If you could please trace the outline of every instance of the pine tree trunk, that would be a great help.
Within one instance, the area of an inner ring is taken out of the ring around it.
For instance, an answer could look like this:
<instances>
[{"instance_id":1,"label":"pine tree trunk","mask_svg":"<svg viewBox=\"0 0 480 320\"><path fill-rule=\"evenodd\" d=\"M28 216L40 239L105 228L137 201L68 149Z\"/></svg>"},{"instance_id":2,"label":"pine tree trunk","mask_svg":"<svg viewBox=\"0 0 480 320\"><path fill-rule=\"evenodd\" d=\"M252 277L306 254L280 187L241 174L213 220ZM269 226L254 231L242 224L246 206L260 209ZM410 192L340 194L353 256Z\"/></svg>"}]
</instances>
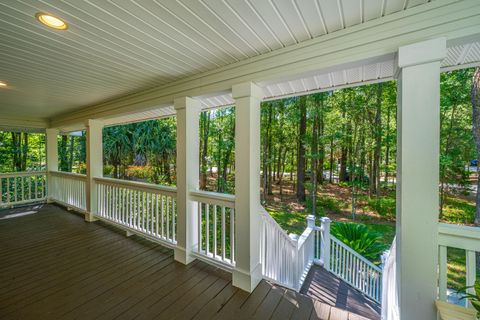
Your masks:
<instances>
[{"instance_id":1,"label":"pine tree trunk","mask_svg":"<svg viewBox=\"0 0 480 320\"><path fill-rule=\"evenodd\" d=\"M390 131L390 115L391 113L390 106L388 106L387 111L387 119L386 136L385 146L386 144L385 152L385 176L384 180L387 187L388 186L389 170L388 165L389 167L389 161L390 143L389 139L390 139L389 135Z\"/></svg>"},{"instance_id":2,"label":"pine tree trunk","mask_svg":"<svg viewBox=\"0 0 480 320\"><path fill-rule=\"evenodd\" d=\"M347 136L347 131L348 127L346 123L345 125L344 123L342 132L343 130L344 137L342 143L341 149L340 164L339 181L344 182L348 181L347 180L347 168L348 150L347 145L349 140L344 138ZM344 109L342 112L342 117L343 121L345 121L346 115L346 113Z\"/></svg>"},{"instance_id":3,"label":"pine tree trunk","mask_svg":"<svg viewBox=\"0 0 480 320\"><path fill-rule=\"evenodd\" d=\"M474 74L472 83L471 94L471 98L473 113L472 120L473 118L473 133L476 146L477 155L477 159L480 159L480 67L477 67ZM475 218L474 222L476 226L480 226L480 176L477 175L477 184L476 207L476 211Z\"/></svg>"},{"instance_id":4,"label":"pine tree trunk","mask_svg":"<svg viewBox=\"0 0 480 320\"><path fill-rule=\"evenodd\" d=\"M382 85L380 82L377 86L376 114L375 119L375 147L373 159L373 173L372 177L374 180L373 184L374 186L374 190L378 199L380 195L380 166L381 148L382 128L381 117L382 89Z\"/></svg>"},{"instance_id":5,"label":"pine tree trunk","mask_svg":"<svg viewBox=\"0 0 480 320\"><path fill-rule=\"evenodd\" d=\"M207 185L207 176L208 166L207 162L208 144L209 132L210 120L210 116L211 112L203 112L201 115L201 120L203 124L202 131L203 138L202 141L201 161L200 184L200 189L204 190Z\"/></svg>"},{"instance_id":6,"label":"pine tree trunk","mask_svg":"<svg viewBox=\"0 0 480 320\"><path fill-rule=\"evenodd\" d=\"M312 206L312 215L316 215L317 188L317 159L319 150L318 149L318 132L317 132L319 124L319 119L318 110L314 110L314 122L312 130L312 143L311 147L312 151L311 168L311 174L312 188L311 192Z\"/></svg>"},{"instance_id":7,"label":"pine tree trunk","mask_svg":"<svg viewBox=\"0 0 480 320\"><path fill-rule=\"evenodd\" d=\"M67 149L68 136L66 135L62 135L61 138L60 151L59 149L60 157L60 165L61 171L68 171Z\"/></svg>"},{"instance_id":8,"label":"pine tree trunk","mask_svg":"<svg viewBox=\"0 0 480 320\"><path fill-rule=\"evenodd\" d=\"M273 194L272 189L272 163L273 159L272 154L272 126L273 108L273 104L269 102L268 109L268 117L267 130L268 134L267 145L267 155L268 153L267 162L267 167L268 171L267 180L267 192L268 196Z\"/></svg>"},{"instance_id":9,"label":"pine tree trunk","mask_svg":"<svg viewBox=\"0 0 480 320\"><path fill-rule=\"evenodd\" d=\"M305 147L306 121L306 96L300 97L298 102L300 110L300 116L298 142L297 169L297 174L296 195L298 202L305 202L305 184L304 186L305 178L305 167L306 163L305 154Z\"/></svg>"},{"instance_id":10,"label":"pine tree trunk","mask_svg":"<svg viewBox=\"0 0 480 320\"><path fill-rule=\"evenodd\" d=\"M330 156L329 173L329 183L332 183L333 181L333 172L334 154L334 138L332 134L330 142Z\"/></svg>"},{"instance_id":11,"label":"pine tree trunk","mask_svg":"<svg viewBox=\"0 0 480 320\"><path fill-rule=\"evenodd\" d=\"M68 164L69 170L67 171L72 172L73 167L73 163L74 145L74 136L70 136L69 154L69 160Z\"/></svg>"}]
</instances>

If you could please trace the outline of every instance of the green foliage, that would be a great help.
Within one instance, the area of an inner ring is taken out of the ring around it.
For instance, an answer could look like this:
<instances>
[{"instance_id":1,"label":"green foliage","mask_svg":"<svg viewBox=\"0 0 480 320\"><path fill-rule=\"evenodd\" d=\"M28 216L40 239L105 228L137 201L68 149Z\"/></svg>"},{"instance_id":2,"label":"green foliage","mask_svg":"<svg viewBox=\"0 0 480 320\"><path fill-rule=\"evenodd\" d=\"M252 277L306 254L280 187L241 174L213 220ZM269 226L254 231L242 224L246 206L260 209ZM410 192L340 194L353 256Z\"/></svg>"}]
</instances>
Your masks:
<instances>
[{"instance_id":1,"label":"green foliage","mask_svg":"<svg viewBox=\"0 0 480 320\"><path fill-rule=\"evenodd\" d=\"M75 132L75 134L61 135L57 136L57 143L59 159L59 171L72 172L84 174L86 173L86 143L85 130L80 132Z\"/></svg>"},{"instance_id":2,"label":"green foliage","mask_svg":"<svg viewBox=\"0 0 480 320\"><path fill-rule=\"evenodd\" d=\"M202 190L224 193L234 193L235 185L235 170L234 166L235 160L235 107L228 107L219 109L206 111L202 112L200 118L200 156L201 158L200 169L205 185L201 185ZM205 181L208 174L211 178L216 171L216 179L209 184Z\"/></svg>"},{"instance_id":3,"label":"green foliage","mask_svg":"<svg viewBox=\"0 0 480 320\"><path fill-rule=\"evenodd\" d=\"M389 247L382 243L380 234L372 231L364 224L347 223L341 222L336 222L331 224L331 231L334 236L361 255L377 264L381 263L380 258L381 254Z\"/></svg>"},{"instance_id":4,"label":"green foliage","mask_svg":"<svg viewBox=\"0 0 480 320\"><path fill-rule=\"evenodd\" d=\"M324 216L327 214L337 214L341 213L342 209L348 205L346 203L334 197L328 196L317 196L317 203L316 207L317 213L315 214L319 217ZM307 197L306 202L306 209L308 213L312 213L312 197Z\"/></svg>"},{"instance_id":5,"label":"green foliage","mask_svg":"<svg viewBox=\"0 0 480 320\"><path fill-rule=\"evenodd\" d=\"M370 209L374 211L378 214L383 217L392 218L394 218L396 214L396 200L395 198L387 197L380 197L378 198L368 198L368 205Z\"/></svg>"},{"instance_id":6,"label":"green foliage","mask_svg":"<svg viewBox=\"0 0 480 320\"><path fill-rule=\"evenodd\" d=\"M270 214L283 229L289 233L302 234L306 227L306 214L290 210L286 207L281 210L275 210L270 208L266 208Z\"/></svg>"},{"instance_id":7,"label":"green foliage","mask_svg":"<svg viewBox=\"0 0 480 320\"><path fill-rule=\"evenodd\" d=\"M38 133L24 133L4 131L0 131L0 173L30 170L44 170L46 165L45 144L45 135ZM28 144L24 144L26 140Z\"/></svg>"},{"instance_id":8,"label":"green foliage","mask_svg":"<svg viewBox=\"0 0 480 320\"><path fill-rule=\"evenodd\" d=\"M381 235L381 238L378 240L383 244L388 247L387 248L391 246L394 238L395 236L395 225L387 224L369 223L365 223L365 224L371 232Z\"/></svg>"},{"instance_id":9,"label":"green foliage","mask_svg":"<svg viewBox=\"0 0 480 320\"><path fill-rule=\"evenodd\" d=\"M474 285L461 288L461 289L457 291L463 295L462 299L468 299L471 303L473 307L477 310L477 319L480 319L480 280L476 280ZM474 293L472 293L466 292L470 289L473 289Z\"/></svg>"},{"instance_id":10,"label":"green foliage","mask_svg":"<svg viewBox=\"0 0 480 320\"><path fill-rule=\"evenodd\" d=\"M444 204L443 211L442 220L452 223L469 224L473 224L475 215L475 204L459 198L450 197L446 197Z\"/></svg>"},{"instance_id":11,"label":"green foliage","mask_svg":"<svg viewBox=\"0 0 480 320\"><path fill-rule=\"evenodd\" d=\"M112 175L114 168L112 165L109 165L107 164L103 166L103 174L104 176L108 176Z\"/></svg>"}]
</instances>

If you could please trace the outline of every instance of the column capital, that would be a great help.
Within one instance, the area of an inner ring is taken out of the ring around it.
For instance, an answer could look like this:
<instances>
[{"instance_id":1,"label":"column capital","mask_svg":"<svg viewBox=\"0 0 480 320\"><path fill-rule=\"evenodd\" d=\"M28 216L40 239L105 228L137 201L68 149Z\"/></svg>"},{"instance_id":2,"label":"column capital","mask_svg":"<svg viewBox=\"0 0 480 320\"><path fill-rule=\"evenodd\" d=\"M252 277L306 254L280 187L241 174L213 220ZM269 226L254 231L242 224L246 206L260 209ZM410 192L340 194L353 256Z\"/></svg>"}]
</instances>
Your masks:
<instances>
[{"instance_id":1,"label":"column capital","mask_svg":"<svg viewBox=\"0 0 480 320\"><path fill-rule=\"evenodd\" d=\"M201 108L201 104L199 100L186 96L182 97L178 97L174 99L174 108L175 110L179 110L187 108L196 108L200 109Z\"/></svg>"},{"instance_id":2,"label":"column capital","mask_svg":"<svg viewBox=\"0 0 480 320\"><path fill-rule=\"evenodd\" d=\"M262 88L256 84L252 82L246 82L244 83L236 84L232 86L232 95L233 99L238 99L246 97L253 97L261 101L264 97L264 93Z\"/></svg>"},{"instance_id":3,"label":"column capital","mask_svg":"<svg viewBox=\"0 0 480 320\"><path fill-rule=\"evenodd\" d=\"M400 47L398 51L397 62L399 68L409 67L411 66L433 62L439 61L443 60L446 56L446 38L442 37L412 44Z\"/></svg>"},{"instance_id":4,"label":"column capital","mask_svg":"<svg viewBox=\"0 0 480 320\"><path fill-rule=\"evenodd\" d=\"M96 119L86 119L84 123L85 127L89 127L90 126L95 125L103 127L103 125L104 125L102 120Z\"/></svg>"}]
</instances>

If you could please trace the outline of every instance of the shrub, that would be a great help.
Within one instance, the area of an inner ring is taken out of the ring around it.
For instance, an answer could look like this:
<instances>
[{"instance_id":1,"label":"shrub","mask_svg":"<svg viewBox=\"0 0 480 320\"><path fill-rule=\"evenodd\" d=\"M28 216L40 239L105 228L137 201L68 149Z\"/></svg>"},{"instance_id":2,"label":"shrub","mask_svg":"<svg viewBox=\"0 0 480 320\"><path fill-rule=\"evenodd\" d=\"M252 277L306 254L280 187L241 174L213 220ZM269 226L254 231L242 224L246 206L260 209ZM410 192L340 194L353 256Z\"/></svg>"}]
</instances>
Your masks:
<instances>
[{"instance_id":1,"label":"shrub","mask_svg":"<svg viewBox=\"0 0 480 320\"><path fill-rule=\"evenodd\" d=\"M104 176L108 176L112 175L114 168L112 165L104 165L103 170L103 172Z\"/></svg>"},{"instance_id":2,"label":"shrub","mask_svg":"<svg viewBox=\"0 0 480 320\"><path fill-rule=\"evenodd\" d=\"M333 197L325 196L318 196L317 199L317 206L316 204L317 212L316 216L325 216L327 212L328 213L341 213L341 209L345 207L347 205ZM311 197L307 197L306 204L307 212L312 212L312 199Z\"/></svg>"},{"instance_id":3,"label":"shrub","mask_svg":"<svg viewBox=\"0 0 480 320\"><path fill-rule=\"evenodd\" d=\"M381 242L381 236L379 233L373 232L364 224L338 222L332 223L331 230L332 234L338 239L354 250L358 253L376 264L380 264L380 255L389 247Z\"/></svg>"},{"instance_id":4,"label":"shrub","mask_svg":"<svg viewBox=\"0 0 480 320\"><path fill-rule=\"evenodd\" d=\"M152 171L150 167L148 166L129 166L127 169L126 176L130 179L134 180L137 179L141 180L145 180L152 176Z\"/></svg>"},{"instance_id":5,"label":"shrub","mask_svg":"<svg viewBox=\"0 0 480 320\"><path fill-rule=\"evenodd\" d=\"M368 201L368 205L370 209L374 211L380 215L384 217L392 218L395 217L396 213L396 199L394 198L381 197L379 198L369 198Z\"/></svg>"},{"instance_id":6,"label":"shrub","mask_svg":"<svg viewBox=\"0 0 480 320\"><path fill-rule=\"evenodd\" d=\"M446 197L442 212L442 220L452 223L473 224L475 215L475 204L470 203L464 200L456 198Z\"/></svg>"}]
</instances>

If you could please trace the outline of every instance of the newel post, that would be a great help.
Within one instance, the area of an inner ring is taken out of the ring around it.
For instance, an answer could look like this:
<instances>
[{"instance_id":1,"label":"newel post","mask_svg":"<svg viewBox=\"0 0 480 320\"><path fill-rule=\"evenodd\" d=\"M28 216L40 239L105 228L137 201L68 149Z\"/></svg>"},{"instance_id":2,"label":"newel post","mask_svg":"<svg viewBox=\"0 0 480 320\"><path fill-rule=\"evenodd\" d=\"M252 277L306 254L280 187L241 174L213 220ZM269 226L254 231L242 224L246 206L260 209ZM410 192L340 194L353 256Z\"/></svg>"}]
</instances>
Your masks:
<instances>
[{"instance_id":1,"label":"newel post","mask_svg":"<svg viewBox=\"0 0 480 320\"><path fill-rule=\"evenodd\" d=\"M95 177L103 177L103 123L98 120L90 119L86 121L86 174L87 178L86 185L86 206L85 221L91 222L95 221L95 214L97 214L97 195L96 186L94 180Z\"/></svg>"},{"instance_id":2,"label":"newel post","mask_svg":"<svg viewBox=\"0 0 480 320\"><path fill-rule=\"evenodd\" d=\"M331 241L330 232L331 220L327 217L323 217L319 220L321 221L321 246L320 263L326 270L330 270L330 247Z\"/></svg>"},{"instance_id":3,"label":"newel post","mask_svg":"<svg viewBox=\"0 0 480 320\"><path fill-rule=\"evenodd\" d=\"M174 251L174 259L186 265L195 259L190 253L198 246L198 224L197 203L190 200L189 192L193 190L198 190L199 186L199 117L201 109L200 101L189 97L182 97L174 100L174 105L177 115L177 159L176 157L177 170L177 245Z\"/></svg>"},{"instance_id":4,"label":"newel post","mask_svg":"<svg viewBox=\"0 0 480 320\"><path fill-rule=\"evenodd\" d=\"M53 171L58 171L58 150L57 137L59 132L57 128L47 128L45 133L46 149L46 160L47 168L46 166L47 174L47 200L48 202L52 201L53 194L54 188L51 177L50 172Z\"/></svg>"},{"instance_id":5,"label":"newel post","mask_svg":"<svg viewBox=\"0 0 480 320\"><path fill-rule=\"evenodd\" d=\"M308 215L306 218L307 224L307 228L313 228L311 229L315 228L315 221L316 219L314 215Z\"/></svg>"}]
</instances>

